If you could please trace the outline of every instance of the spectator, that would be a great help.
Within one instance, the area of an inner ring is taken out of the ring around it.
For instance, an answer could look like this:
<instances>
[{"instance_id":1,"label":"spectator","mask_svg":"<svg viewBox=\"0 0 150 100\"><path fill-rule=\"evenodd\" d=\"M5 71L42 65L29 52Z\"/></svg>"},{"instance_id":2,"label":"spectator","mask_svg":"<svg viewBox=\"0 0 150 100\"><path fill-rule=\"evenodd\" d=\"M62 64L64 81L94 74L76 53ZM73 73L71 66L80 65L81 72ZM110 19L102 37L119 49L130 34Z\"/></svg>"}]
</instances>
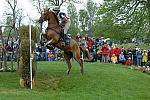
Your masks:
<instances>
[{"instance_id":1,"label":"spectator","mask_svg":"<svg viewBox=\"0 0 150 100\"><path fill-rule=\"evenodd\" d=\"M146 66L145 65L148 60L148 55L145 49L142 54L142 66Z\"/></svg>"},{"instance_id":2,"label":"spectator","mask_svg":"<svg viewBox=\"0 0 150 100\"><path fill-rule=\"evenodd\" d=\"M123 46L121 49L121 52L123 52L123 54L125 57L126 60L127 58L127 53L125 49L124 48Z\"/></svg>"},{"instance_id":3,"label":"spectator","mask_svg":"<svg viewBox=\"0 0 150 100\"><path fill-rule=\"evenodd\" d=\"M129 58L129 56L132 60L132 50L131 45L127 50L127 58Z\"/></svg>"},{"instance_id":4,"label":"spectator","mask_svg":"<svg viewBox=\"0 0 150 100\"><path fill-rule=\"evenodd\" d=\"M55 57L53 53L51 51L48 55L48 61L54 61L55 59Z\"/></svg>"},{"instance_id":5,"label":"spectator","mask_svg":"<svg viewBox=\"0 0 150 100\"><path fill-rule=\"evenodd\" d=\"M42 52L41 57L42 55L42 60L45 61L47 59L46 52Z\"/></svg>"},{"instance_id":6,"label":"spectator","mask_svg":"<svg viewBox=\"0 0 150 100\"><path fill-rule=\"evenodd\" d=\"M87 45L88 43L88 48L89 52L92 52L92 44L93 42L91 38L89 38L88 42Z\"/></svg>"},{"instance_id":7,"label":"spectator","mask_svg":"<svg viewBox=\"0 0 150 100\"><path fill-rule=\"evenodd\" d=\"M108 47L107 43L103 43L105 44L103 45L101 50L102 52L102 62L108 62Z\"/></svg>"},{"instance_id":8,"label":"spectator","mask_svg":"<svg viewBox=\"0 0 150 100\"><path fill-rule=\"evenodd\" d=\"M97 61L97 53L98 49L97 49L96 45L93 45L92 52L93 57L93 61L97 62L95 61Z\"/></svg>"},{"instance_id":9,"label":"spectator","mask_svg":"<svg viewBox=\"0 0 150 100\"><path fill-rule=\"evenodd\" d=\"M79 41L79 45L82 46L83 46L85 42L85 38L83 38Z\"/></svg>"},{"instance_id":10,"label":"spectator","mask_svg":"<svg viewBox=\"0 0 150 100\"><path fill-rule=\"evenodd\" d=\"M88 41L88 34L86 32L85 36L85 40Z\"/></svg>"},{"instance_id":11,"label":"spectator","mask_svg":"<svg viewBox=\"0 0 150 100\"><path fill-rule=\"evenodd\" d=\"M114 53L111 58L111 62L114 64L117 64L118 63L117 56L116 57Z\"/></svg>"},{"instance_id":12,"label":"spectator","mask_svg":"<svg viewBox=\"0 0 150 100\"><path fill-rule=\"evenodd\" d=\"M132 50L132 56L133 60L131 61L133 61L133 65L137 65L137 56L136 58L137 47L135 46Z\"/></svg>"},{"instance_id":13,"label":"spectator","mask_svg":"<svg viewBox=\"0 0 150 100\"><path fill-rule=\"evenodd\" d=\"M35 52L34 55L35 60L39 60L39 52Z\"/></svg>"},{"instance_id":14,"label":"spectator","mask_svg":"<svg viewBox=\"0 0 150 100\"><path fill-rule=\"evenodd\" d=\"M119 61L119 56L121 52L121 49L119 48L117 44L116 45L116 46L114 50L116 51L114 51L117 58Z\"/></svg>"},{"instance_id":15,"label":"spectator","mask_svg":"<svg viewBox=\"0 0 150 100\"><path fill-rule=\"evenodd\" d=\"M110 54L109 52L110 59L112 55L115 54L115 46L112 46L110 49Z\"/></svg>"},{"instance_id":16,"label":"spectator","mask_svg":"<svg viewBox=\"0 0 150 100\"><path fill-rule=\"evenodd\" d=\"M129 57L127 61L126 59L125 65L127 65L131 66L132 64L131 58Z\"/></svg>"},{"instance_id":17,"label":"spectator","mask_svg":"<svg viewBox=\"0 0 150 100\"><path fill-rule=\"evenodd\" d=\"M148 61L150 61L150 50L148 50Z\"/></svg>"},{"instance_id":18,"label":"spectator","mask_svg":"<svg viewBox=\"0 0 150 100\"><path fill-rule=\"evenodd\" d=\"M97 44L95 40L95 37L93 37L92 40L92 45L98 46L97 45Z\"/></svg>"},{"instance_id":19,"label":"spectator","mask_svg":"<svg viewBox=\"0 0 150 100\"><path fill-rule=\"evenodd\" d=\"M97 58L101 63L102 61L102 51L98 50L97 54Z\"/></svg>"},{"instance_id":20,"label":"spectator","mask_svg":"<svg viewBox=\"0 0 150 100\"><path fill-rule=\"evenodd\" d=\"M58 52L61 50L56 47L54 50L55 58L56 61L58 57L57 58Z\"/></svg>"},{"instance_id":21,"label":"spectator","mask_svg":"<svg viewBox=\"0 0 150 100\"><path fill-rule=\"evenodd\" d=\"M140 48L139 47L137 53L136 51L137 62L137 66L141 66L142 58L142 52Z\"/></svg>"},{"instance_id":22,"label":"spectator","mask_svg":"<svg viewBox=\"0 0 150 100\"><path fill-rule=\"evenodd\" d=\"M85 48L88 49L88 45L86 40L85 39L84 37L83 40L84 44L83 42Z\"/></svg>"},{"instance_id":23,"label":"spectator","mask_svg":"<svg viewBox=\"0 0 150 100\"><path fill-rule=\"evenodd\" d=\"M123 56L123 52L121 52L121 54L119 56L119 63L120 63L124 64L126 60L124 54Z\"/></svg>"},{"instance_id":24,"label":"spectator","mask_svg":"<svg viewBox=\"0 0 150 100\"><path fill-rule=\"evenodd\" d=\"M80 42L81 38L82 40L82 35L79 33L78 32L76 38L77 42Z\"/></svg>"}]
</instances>

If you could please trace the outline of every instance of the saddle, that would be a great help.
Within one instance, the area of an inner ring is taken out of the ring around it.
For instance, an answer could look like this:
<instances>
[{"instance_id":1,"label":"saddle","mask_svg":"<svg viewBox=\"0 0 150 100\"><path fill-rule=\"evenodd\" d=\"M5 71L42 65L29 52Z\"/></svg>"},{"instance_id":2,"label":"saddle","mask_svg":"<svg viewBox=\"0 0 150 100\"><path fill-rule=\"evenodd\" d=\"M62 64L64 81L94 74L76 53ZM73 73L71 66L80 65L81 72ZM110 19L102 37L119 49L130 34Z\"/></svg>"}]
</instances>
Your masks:
<instances>
[{"instance_id":1,"label":"saddle","mask_svg":"<svg viewBox=\"0 0 150 100\"><path fill-rule=\"evenodd\" d=\"M67 35L69 34L64 34L64 30L63 27L60 34L61 36L61 40L67 45L71 44L70 43L70 39L71 37Z\"/></svg>"}]
</instances>

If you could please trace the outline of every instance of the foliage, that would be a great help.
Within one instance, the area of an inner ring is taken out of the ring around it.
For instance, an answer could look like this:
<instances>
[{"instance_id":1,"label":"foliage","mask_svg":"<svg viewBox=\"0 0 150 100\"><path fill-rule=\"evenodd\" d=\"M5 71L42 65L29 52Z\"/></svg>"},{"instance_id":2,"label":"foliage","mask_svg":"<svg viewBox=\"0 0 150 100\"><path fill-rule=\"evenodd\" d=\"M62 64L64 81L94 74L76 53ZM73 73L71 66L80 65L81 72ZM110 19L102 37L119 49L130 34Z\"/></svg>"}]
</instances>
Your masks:
<instances>
[{"instance_id":1,"label":"foliage","mask_svg":"<svg viewBox=\"0 0 150 100\"><path fill-rule=\"evenodd\" d=\"M19 74L21 79L24 79L25 83L25 86L29 88L30 86L30 73L29 75L30 71L30 55L31 57L30 50L30 41L28 37L21 39L20 52L20 60L19 64L20 62L19 66L20 64L19 69ZM33 74L33 76L31 77L35 78L36 70L36 62L34 58L32 61L32 66L33 70L32 68ZM32 55L33 53L33 52L35 49L35 45L34 41L31 41L32 48L31 46L32 50L31 48L32 51Z\"/></svg>"},{"instance_id":2,"label":"foliage","mask_svg":"<svg viewBox=\"0 0 150 100\"><path fill-rule=\"evenodd\" d=\"M95 3L91 0L87 0L86 8L88 13L89 14L87 14L89 18L88 23L88 30L90 30L90 36L94 34L92 34L93 32L93 26L94 22L96 15L95 17L97 9L97 4Z\"/></svg>"},{"instance_id":3,"label":"foliage","mask_svg":"<svg viewBox=\"0 0 150 100\"><path fill-rule=\"evenodd\" d=\"M18 8L18 1L16 0L5 0L6 3L8 8L6 12L7 17L10 16L11 16L12 20L11 18L11 24L12 22L11 26L13 30L11 31L14 37L15 35L17 37L18 34L17 33L17 28L19 28L21 24L23 18L22 9Z\"/></svg>"},{"instance_id":4,"label":"foliage","mask_svg":"<svg viewBox=\"0 0 150 100\"><path fill-rule=\"evenodd\" d=\"M29 39L29 25L22 25L19 30L19 35L21 39L24 38L28 37ZM36 43L37 40L36 35L38 31L36 27L32 26L31 27L31 34L32 38L31 36L32 40L34 40Z\"/></svg>"},{"instance_id":5,"label":"foliage","mask_svg":"<svg viewBox=\"0 0 150 100\"><path fill-rule=\"evenodd\" d=\"M49 99L56 100L78 100L82 98L82 100L115 100L147 100L150 98L149 91L150 76L146 74L128 69L124 68L125 66L121 65L105 64L97 62L98 63L85 63L84 66L84 70L85 72L83 76L80 75L80 70L79 65L75 62L73 62L73 66L71 72L69 76L66 75L66 64L63 62L38 62L38 68L37 75L36 86L32 91L28 89L23 89L19 88L19 84L17 74L15 73L0 73L0 96L2 100L16 100L14 99L22 100L26 100L27 98L33 100L41 100L45 99L45 100Z\"/></svg>"},{"instance_id":6,"label":"foliage","mask_svg":"<svg viewBox=\"0 0 150 100\"><path fill-rule=\"evenodd\" d=\"M90 35L89 33L90 36L94 34L92 34L93 32L93 27L94 21L96 17L95 15L97 14L95 13L97 8L96 2L95 4L92 0L88 0L86 6L85 4L85 9L83 9L79 10L79 19L80 25L82 30L81 31L85 32L86 31L90 31Z\"/></svg>"},{"instance_id":7,"label":"foliage","mask_svg":"<svg viewBox=\"0 0 150 100\"><path fill-rule=\"evenodd\" d=\"M4 29L3 36L8 36L10 32L10 31L12 28L12 17L10 16L8 16L6 20L6 27Z\"/></svg>"},{"instance_id":8,"label":"foliage","mask_svg":"<svg viewBox=\"0 0 150 100\"><path fill-rule=\"evenodd\" d=\"M88 21L89 19L88 14L86 10L82 9L83 10L79 10L79 21L81 25L80 24L81 28L81 31L85 32L88 25Z\"/></svg>"},{"instance_id":9,"label":"foliage","mask_svg":"<svg viewBox=\"0 0 150 100\"><path fill-rule=\"evenodd\" d=\"M121 37L120 38L112 37L113 38L117 40L125 40L123 39L127 37L130 38L134 38L132 37L141 38L141 37L143 38L147 37L150 32L150 11L150 5L149 0L105 0L103 4L99 6L99 11L97 12L98 20L96 20L94 27L96 32L101 32L101 34L105 34L105 32L107 32L111 38L112 32L116 37L119 33ZM107 22L108 27L104 25L106 25ZM110 20L105 20L107 18ZM100 30L97 29L99 28ZM116 28L117 26L117 30ZM118 29L119 27L119 31Z\"/></svg>"},{"instance_id":10,"label":"foliage","mask_svg":"<svg viewBox=\"0 0 150 100\"><path fill-rule=\"evenodd\" d=\"M72 34L72 36L75 36L78 31L78 17L76 8L73 3L70 3L68 7L68 14L70 18L71 22L71 23L68 33Z\"/></svg>"}]
</instances>

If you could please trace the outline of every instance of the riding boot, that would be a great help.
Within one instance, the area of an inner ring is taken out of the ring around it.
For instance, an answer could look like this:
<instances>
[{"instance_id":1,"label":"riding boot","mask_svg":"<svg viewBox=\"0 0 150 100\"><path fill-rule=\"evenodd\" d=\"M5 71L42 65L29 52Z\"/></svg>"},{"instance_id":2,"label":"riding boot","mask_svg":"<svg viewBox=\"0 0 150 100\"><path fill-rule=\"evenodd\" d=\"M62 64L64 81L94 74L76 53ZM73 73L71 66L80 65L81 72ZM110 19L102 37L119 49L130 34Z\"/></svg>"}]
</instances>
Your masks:
<instances>
[{"instance_id":1,"label":"riding boot","mask_svg":"<svg viewBox=\"0 0 150 100\"><path fill-rule=\"evenodd\" d=\"M62 46L65 46L66 44L66 34L64 34L62 42Z\"/></svg>"}]
</instances>

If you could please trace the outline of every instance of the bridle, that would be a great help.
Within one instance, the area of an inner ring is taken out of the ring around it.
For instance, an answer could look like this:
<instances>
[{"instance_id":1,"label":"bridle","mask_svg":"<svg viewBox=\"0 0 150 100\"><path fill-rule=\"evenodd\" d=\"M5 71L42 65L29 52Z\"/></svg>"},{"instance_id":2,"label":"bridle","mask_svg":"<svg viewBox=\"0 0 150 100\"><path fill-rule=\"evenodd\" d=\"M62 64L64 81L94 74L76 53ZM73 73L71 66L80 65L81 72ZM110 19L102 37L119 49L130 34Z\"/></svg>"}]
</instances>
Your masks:
<instances>
[{"instance_id":1,"label":"bridle","mask_svg":"<svg viewBox=\"0 0 150 100\"><path fill-rule=\"evenodd\" d=\"M53 31L59 35L59 41L58 39L57 43L53 44L56 45L61 41L61 35L60 34L61 30L59 31L56 30L57 27L62 27L59 25L59 21L57 19L57 22L58 24L52 27L47 26L49 27L47 27L47 31L50 30L49 29ZM50 18L51 17L47 18L48 22L48 25L50 24L54 24L52 23L50 23ZM41 16L40 19L42 22L45 21L43 16ZM46 32L45 36L46 34L46 39L48 40L47 32ZM53 17L57 17L53 11L52 14L55 16ZM48 15L50 12L48 10L47 15L44 16L50 16Z\"/></svg>"}]
</instances>

